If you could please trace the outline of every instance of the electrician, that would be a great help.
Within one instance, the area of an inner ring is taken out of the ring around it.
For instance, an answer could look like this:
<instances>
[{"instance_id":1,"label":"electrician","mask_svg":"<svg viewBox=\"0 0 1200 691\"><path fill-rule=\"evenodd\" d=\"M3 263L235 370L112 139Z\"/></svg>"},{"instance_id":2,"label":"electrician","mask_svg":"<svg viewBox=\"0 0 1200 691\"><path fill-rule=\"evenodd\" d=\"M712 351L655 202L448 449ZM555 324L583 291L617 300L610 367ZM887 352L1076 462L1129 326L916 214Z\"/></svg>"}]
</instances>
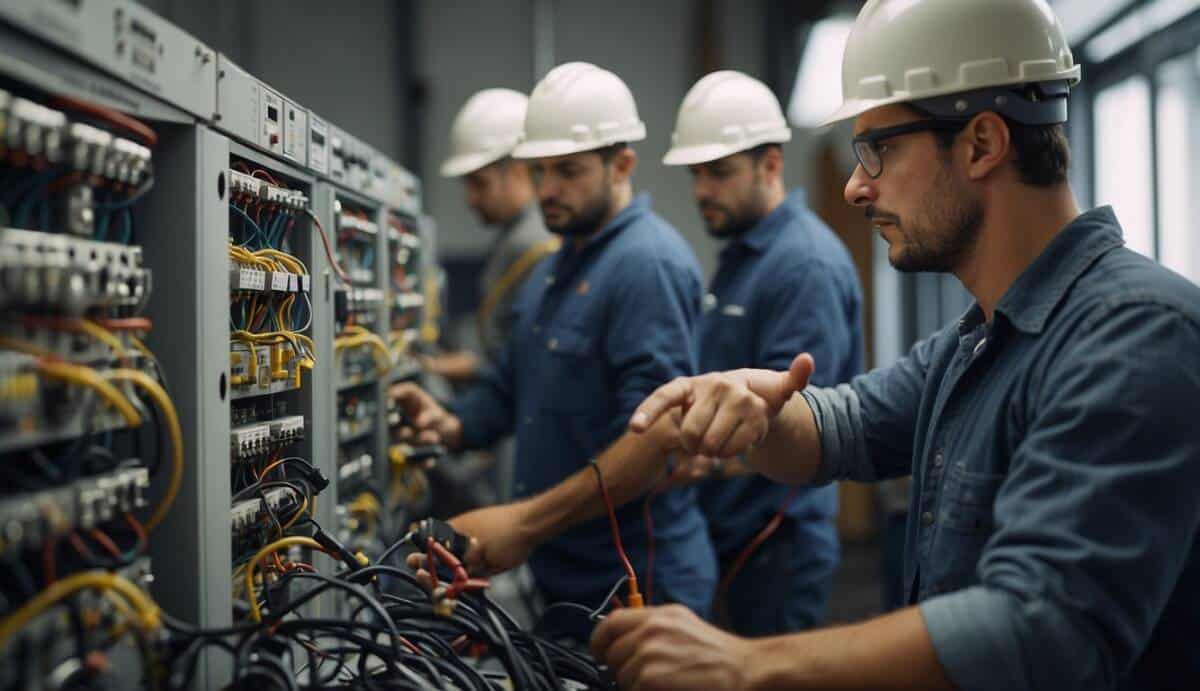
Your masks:
<instances>
[{"instance_id":1,"label":"electrician","mask_svg":"<svg viewBox=\"0 0 1200 691\"><path fill-rule=\"evenodd\" d=\"M844 245L805 205L803 191L785 194L782 144L792 137L777 99L764 84L739 72L721 71L707 75L691 88L680 107L672 145L662 163L690 168L693 192L709 233L727 241L705 302L699 337L700 368L703 373L741 368L786 369L797 352L812 352L818 365L812 382L829 387L847 381L863 368L862 297L856 270ZM822 620L839 554L835 522L838 494L835 486L795 489L744 473L737 477L712 479L699 486L699 500L723 569L718 602L734 632L755 637L814 628ZM752 553L742 553L768 525L776 526ZM743 466L722 463L718 476ZM752 554L752 567L731 572ZM783 522L772 520L785 504Z\"/></svg>"},{"instance_id":2,"label":"electrician","mask_svg":"<svg viewBox=\"0 0 1200 691\"><path fill-rule=\"evenodd\" d=\"M690 405L680 424L684 448L722 457L747 452L751 465L779 481L824 483L836 478L875 481L912 474L904 586L909 607L863 624L756 641L723 634L676 607L615 612L596 628L591 646L626 689L1035 689L1074 690L1195 688L1200 675L1200 502L1200 435L1196 434L1195 401L1200 400L1200 288L1124 246L1120 224L1108 206L1080 213L1067 179L1069 148L1064 133L1069 88L1081 79L1061 26L1045 0L869 0L860 12L845 49L842 104L832 121L853 118L858 165L844 188L847 201L862 208L889 244L888 261L900 271L954 272L977 301L960 319L918 344L901 361L835 388L806 387L813 359L801 353L786 372L745 370L680 380L660 389L634 413L636 429L685 401Z\"/></svg>"},{"instance_id":3,"label":"electrician","mask_svg":"<svg viewBox=\"0 0 1200 691\"><path fill-rule=\"evenodd\" d=\"M421 434L434 434L451 448L481 447L514 430L517 439L516 502L465 513L449 521L458 531L474 538L465 562L473 575L505 570L527 561L547 602L570 601L598 606L622 576L595 473L588 462L595 459L616 505L624 504L645 489L644 468L665 466L665 449L677 444L673 425L660 425L663 440L625 432L632 410L661 383L696 372L693 334L699 317L702 286L699 264L680 234L651 210L647 195L634 196L631 181L638 157L628 144L646 137L631 92L617 75L587 63L568 63L551 70L531 94L522 141L511 155L529 160L547 228L564 238L563 249L536 268L530 279L534 289L522 294L513 338L482 382L445 409L415 385L398 385L392 391ZM716 582L716 561L691 487L667 491L654 507L657 593L706 615ZM639 507L630 504L617 513L623 541L639 574L643 572L649 542Z\"/></svg>"},{"instance_id":4,"label":"electrician","mask_svg":"<svg viewBox=\"0 0 1200 691\"><path fill-rule=\"evenodd\" d=\"M559 240L548 233L542 221L527 166L509 157L521 136L528 98L515 90L494 88L480 91L469 98L456 116L450 132L451 153L439 169L443 177L462 179L466 203L484 226L499 231L479 280L481 302L476 317L479 342L486 359L495 359L510 334L514 298L535 265L542 259L558 249ZM472 382L479 373L480 361L470 350L464 350L426 358L425 364L431 371L457 383Z\"/></svg>"}]
</instances>

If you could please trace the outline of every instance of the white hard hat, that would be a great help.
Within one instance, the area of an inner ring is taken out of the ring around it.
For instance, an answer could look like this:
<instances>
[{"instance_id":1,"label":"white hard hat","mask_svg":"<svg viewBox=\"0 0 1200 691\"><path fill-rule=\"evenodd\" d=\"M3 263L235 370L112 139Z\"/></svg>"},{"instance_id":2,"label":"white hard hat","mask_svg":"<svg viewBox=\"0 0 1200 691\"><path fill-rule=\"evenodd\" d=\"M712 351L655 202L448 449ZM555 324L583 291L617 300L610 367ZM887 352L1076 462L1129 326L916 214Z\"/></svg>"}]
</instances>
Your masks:
<instances>
[{"instance_id":1,"label":"white hard hat","mask_svg":"<svg viewBox=\"0 0 1200 691\"><path fill-rule=\"evenodd\" d=\"M1066 121L1066 91L1080 81L1080 74L1059 21L1045 0L869 0L860 12L845 47L842 70L843 105L823 125L851 118L880 106L907 102L938 117L967 117L990 109L1027 124L1050 124Z\"/></svg>"},{"instance_id":2,"label":"white hard hat","mask_svg":"<svg viewBox=\"0 0 1200 691\"><path fill-rule=\"evenodd\" d=\"M525 159L557 156L598 149L612 144L639 141L646 137L645 125L639 118L634 98L626 85L617 75L589 63L573 62L554 67L533 89L526 115L522 140L512 152L512 157Z\"/></svg>"},{"instance_id":3,"label":"white hard hat","mask_svg":"<svg viewBox=\"0 0 1200 691\"><path fill-rule=\"evenodd\" d=\"M672 146L662 160L665 165L691 165L713 161L767 143L782 143L791 140L791 133L776 97L765 84L741 72L725 70L712 73L702 78L689 90L681 105L672 139Z\"/></svg>"},{"instance_id":4,"label":"white hard hat","mask_svg":"<svg viewBox=\"0 0 1200 691\"><path fill-rule=\"evenodd\" d=\"M469 174L509 155L521 136L528 100L524 94L510 89L493 88L479 91L467 100L455 118L450 133L451 151L439 170L443 177L457 177Z\"/></svg>"}]
</instances>

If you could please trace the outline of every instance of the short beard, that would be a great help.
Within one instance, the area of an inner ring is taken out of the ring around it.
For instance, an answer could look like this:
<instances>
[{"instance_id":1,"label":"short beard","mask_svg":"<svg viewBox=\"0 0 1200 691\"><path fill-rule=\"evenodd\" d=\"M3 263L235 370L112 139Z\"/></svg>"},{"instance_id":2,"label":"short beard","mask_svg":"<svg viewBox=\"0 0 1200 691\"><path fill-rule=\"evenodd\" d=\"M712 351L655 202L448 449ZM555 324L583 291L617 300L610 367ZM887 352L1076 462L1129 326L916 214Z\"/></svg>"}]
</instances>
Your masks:
<instances>
[{"instance_id":1,"label":"short beard","mask_svg":"<svg viewBox=\"0 0 1200 691\"><path fill-rule=\"evenodd\" d=\"M749 200L736 208L710 203L705 206L722 211L727 219L723 224L716 226L706 223L706 229L711 236L717 238L729 238L741 236L754 228L762 219L764 215L762 211L765 206L765 194L758 190L757 184L760 179L756 171L755 178L755 187Z\"/></svg>"},{"instance_id":2,"label":"short beard","mask_svg":"<svg viewBox=\"0 0 1200 691\"><path fill-rule=\"evenodd\" d=\"M600 230L600 225L609 214L613 203L613 194L606 175L601 196L586 203L578 212L570 214L569 218L566 223L559 226L547 225L548 230L558 235L566 237L577 237L586 236Z\"/></svg>"},{"instance_id":3,"label":"short beard","mask_svg":"<svg viewBox=\"0 0 1200 691\"><path fill-rule=\"evenodd\" d=\"M953 181L947 169L943 169L931 191L926 195L926 212L924 221L902 225L898 218L893 219L905 243L900 254L891 262L894 268L902 272L951 272L958 268L973 250L982 227L983 217L983 203L967 191L960 183Z\"/></svg>"}]
</instances>

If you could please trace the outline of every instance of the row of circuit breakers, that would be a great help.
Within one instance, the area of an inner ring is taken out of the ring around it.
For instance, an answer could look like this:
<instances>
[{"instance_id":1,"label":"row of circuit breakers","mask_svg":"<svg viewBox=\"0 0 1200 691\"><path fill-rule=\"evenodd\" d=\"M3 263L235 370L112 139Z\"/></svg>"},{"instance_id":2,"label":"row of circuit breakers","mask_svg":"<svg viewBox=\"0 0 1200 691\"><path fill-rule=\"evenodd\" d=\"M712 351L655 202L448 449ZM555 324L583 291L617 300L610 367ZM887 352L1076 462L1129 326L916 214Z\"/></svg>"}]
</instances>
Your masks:
<instances>
[{"instance_id":1,"label":"row of circuit breakers","mask_svg":"<svg viewBox=\"0 0 1200 691\"><path fill-rule=\"evenodd\" d=\"M377 554L429 506L423 459L436 452L399 442L400 414L388 406L387 386L419 375L418 354L438 333L431 222L421 217L419 182L404 168L262 82L142 6L121 0L2 0L0 4L0 689L132 688L153 677L163 686L223 688L242 661L214 647L175 651L179 665L144 670L148 641L131 622L160 616L148 601L195 627L234 627L256 613L269 580L297 570L331 568L299 542L286 555L255 563L254 556L269 543L324 530L352 553ZM319 598L304 605L308 617L334 616L339 606Z\"/></svg>"}]
</instances>

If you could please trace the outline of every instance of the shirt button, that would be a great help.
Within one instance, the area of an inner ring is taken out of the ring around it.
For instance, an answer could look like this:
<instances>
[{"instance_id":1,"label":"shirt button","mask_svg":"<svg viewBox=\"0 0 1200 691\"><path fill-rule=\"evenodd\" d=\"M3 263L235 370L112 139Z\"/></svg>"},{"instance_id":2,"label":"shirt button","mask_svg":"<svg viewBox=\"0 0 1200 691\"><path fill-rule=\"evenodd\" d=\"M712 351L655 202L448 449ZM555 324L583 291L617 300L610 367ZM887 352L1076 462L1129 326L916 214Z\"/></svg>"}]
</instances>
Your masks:
<instances>
[{"instance_id":1,"label":"shirt button","mask_svg":"<svg viewBox=\"0 0 1200 691\"><path fill-rule=\"evenodd\" d=\"M558 345L558 340L555 338L551 338L548 342L548 348L553 351L557 349Z\"/></svg>"},{"instance_id":2,"label":"shirt button","mask_svg":"<svg viewBox=\"0 0 1200 691\"><path fill-rule=\"evenodd\" d=\"M976 358L986 345L987 341L987 337L984 337L976 344L973 350L972 356Z\"/></svg>"},{"instance_id":3,"label":"shirt button","mask_svg":"<svg viewBox=\"0 0 1200 691\"><path fill-rule=\"evenodd\" d=\"M938 452L934 458L934 466L939 468L943 466L944 462L944 456L942 452Z\"/></svg>"},{"instance_id":4,"label":"shirt button","mask_svg":"<svg viewBox=\"0 0 1200 691\"><path fill-rule=\"evenodd\" d=\"M553 276L547 276L546 281L547 285L553 285L555 281L555 277Z\"/></svg>"},{"instance_id":5,"label":"shirt button","mask_svg":"<svg viewBox=\"0 0 1200 691\"><path fill-rule=\"evenodd\" d=\"M524 418L524 424L529 425L533 423L533 418L528 416Z\"/></svg>"},{"instance_id":6,"label":"shirt button","mask_svg":"<svg viewBox=\"0 0 1200 691\"><path fill-rule=\"evenodd\" d=\"M534 325L532 331L533 329L533 333L538 334L540 333L541 329L542 328L538 325Z\"/></svg>"},{"instance_id":7,"label":"shirt button","mask_svg":"<svg viewBox=\"0 0 1200 691\"><path fill-rule=\"evenodd\" d=\"M921 522L923 526L928 527L932 525L934 521L934 516L932 512L926 511L921 516Z\"/></svg>"}]
</instances>

